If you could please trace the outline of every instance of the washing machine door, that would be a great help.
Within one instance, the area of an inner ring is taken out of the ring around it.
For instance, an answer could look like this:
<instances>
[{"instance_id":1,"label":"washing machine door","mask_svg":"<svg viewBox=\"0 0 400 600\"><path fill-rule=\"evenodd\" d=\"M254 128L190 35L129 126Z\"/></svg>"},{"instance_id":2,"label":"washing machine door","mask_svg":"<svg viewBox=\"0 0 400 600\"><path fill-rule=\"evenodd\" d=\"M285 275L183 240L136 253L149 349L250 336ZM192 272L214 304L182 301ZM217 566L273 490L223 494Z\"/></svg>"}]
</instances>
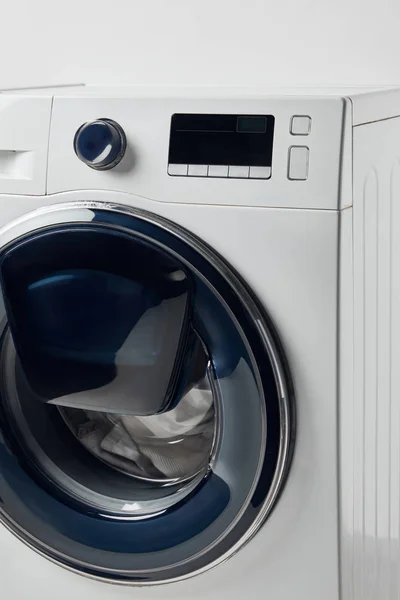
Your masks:
<instances>
[{"instance_id":1,"label":"washing machine door","mask_svg":"<svg viewBox=\"0 0 400 600\"><path fill-rule=\"evenodd\" d=\"M0 422L0 516L5 525L35 549L63 565L83 573L114 580L148 583L176 580L200 572L228 557L254 534L272 510L284 482L290 461L294 428L292 391L278 342L264 311L233 270L211 249L188 232L154 215L116 206L74 203L41 210L7 228L0 237L0 281L4 307L1 333Z\"/></svg>"}]
</instances>

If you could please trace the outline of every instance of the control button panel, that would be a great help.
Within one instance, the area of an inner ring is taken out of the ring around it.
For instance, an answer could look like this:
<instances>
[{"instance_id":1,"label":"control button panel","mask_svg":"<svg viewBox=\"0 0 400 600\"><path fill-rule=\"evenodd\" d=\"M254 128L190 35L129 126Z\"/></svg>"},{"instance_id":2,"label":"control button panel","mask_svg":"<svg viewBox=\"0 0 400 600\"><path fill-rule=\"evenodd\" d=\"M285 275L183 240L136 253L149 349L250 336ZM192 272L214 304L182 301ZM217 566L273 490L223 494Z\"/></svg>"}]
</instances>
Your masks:
<instances>
[{"instance_id":1,"label":"control button panel","mask_svg":"<svg viewBox=\"0 0 400 600\"><path fill-rule=\"evenodd\" d=\"M275 120L272 115L238 115L174 114L171 120L171 126L168 167L168 174L172 176L189 177L269 180L272 174L272 151ZM310 152L308 145L297 144L288 147L287 178L292 181L303 181L308 179ZM309 136L311 132L312 120L309 115L294 114L286 125L287 136Z\"/></svg>"},{"instance_id":2,"label":"control button panel","mask_svg":"<svg viewBox=\"0 0 400 600\"><path fill-rule=\"evenodd\" d=\"M311 130L311 117L304 115L295 115L291 117L290 130L291 135L299 135L306 136L310 134Z\"/></svg>"},{"instance_id":3,"label":"control button panel","mask_svg":"<svg viewBox=\"0 0 400 600\"><path fill-rule=\"evenodd\" d=\"M173 114L171 120L168 165L168 174L178 176L235 178L246 179L250 178L267 179L271 176L272 156L275 121L275 116L268 114L261 115L251 114Z\"/></svg>"},{"instance_id":4,"label":"control button panel","mask_svg":"<svg viewBox=\"0 0 400 600\"><path fill-rule=\"evenodd\" d=\"M215 178L260 179L269 179L271 176L271 167L248 166L226 165L198 165L176 164L168 164L168 174L172 176L206 177Z\"/></svg>"},{"instance_id":5,"label":"control button panel","mask_svg":"<svg viewBox=\"0 0 400 600\"><path fill-rule=\"evenodd\" d=\"M306 146L292 146L289 148L288 167L288 178L291 180L307 180L308 176L309 166L309 148Z\"/></svg>"}]
</instances>

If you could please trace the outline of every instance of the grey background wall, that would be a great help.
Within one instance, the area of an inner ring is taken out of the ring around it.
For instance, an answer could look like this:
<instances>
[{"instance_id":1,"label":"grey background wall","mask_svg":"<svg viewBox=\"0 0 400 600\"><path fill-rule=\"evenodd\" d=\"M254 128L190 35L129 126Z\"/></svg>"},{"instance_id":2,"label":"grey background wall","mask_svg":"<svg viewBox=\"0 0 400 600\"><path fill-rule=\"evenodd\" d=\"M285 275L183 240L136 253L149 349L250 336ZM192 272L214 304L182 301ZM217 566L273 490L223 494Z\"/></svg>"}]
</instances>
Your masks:
<instances>
[{"instance_id":1,"label":"grey background wall","mask_svg":"<svg viewBox=\"0 0 400 600\"><path fill-rule=\"evenodd\" d=\"M269 84L400 83L400 0L226 0L4 0L1 4L0 67L0 88L54 83L87 82L182 84Z\"/></svg>"}]
</instances>

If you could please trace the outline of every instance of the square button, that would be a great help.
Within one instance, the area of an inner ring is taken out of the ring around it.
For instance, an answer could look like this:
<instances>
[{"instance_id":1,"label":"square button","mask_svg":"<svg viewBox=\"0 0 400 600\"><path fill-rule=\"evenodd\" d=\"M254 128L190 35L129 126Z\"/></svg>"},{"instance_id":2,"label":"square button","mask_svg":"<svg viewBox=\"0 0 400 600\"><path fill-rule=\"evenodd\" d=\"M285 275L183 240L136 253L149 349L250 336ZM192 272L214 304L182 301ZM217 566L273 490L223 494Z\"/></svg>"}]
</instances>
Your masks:
<instances>
[{"instance_id":1,"label":"square button","mask_svg":"<svg viewBox=\"0 0 400 600\"><path fill-rule=\"evenodd\" d=\"M311 131L311 117L303 115L296 115L291 117L290 132L293 135L309 135Z\"/></svg>"},{"instance_id":2,"label":"square button","mask_svg":"<svg viewBox=\"0 0 400 600\"><path fill-rule=\"evenodd\" d=\"M170 163L168 166L168 174L174 176L186 176L188 171L188 165L186 164L176 164Z\"/></svg>"},{"instance_id":3,"label":"square button","mask_svg":"<svg viewBox=\"0 0 400 600\"><path fill-rule=\"evenodd\" d=\"M209 177L228 177L228 166L226 165L209 165L208 174Z\"/></svg>"},{"instance_id":4,"label":"square button","mask_svg":"<svg viewBox=\"0 0 400 600\"><path fill-rule=\"evenodd\" d=\"M228 177L233 178L248 178L249 176L249 167L247 166L240 166L232 165L234 166L229 166L228 175Z\"/></svg>"},{"instance_id":5,"label":"square button","mask_svg":"<svg viewBox=\"0 0 400 600\"><path fill-rule=\"evenodd\" d=\"M251 166L250 169L250 178L261 179L269 179L271 176L271 167Z\"/></svg>"},{"instance_id":6,"label":"square button","mask_svg":"<svg viewBox=\"0 0 400 600\"><path fill-rule=\"evenodd\" d=\"M188 176L206 177L208 173L208 165L195 165L189 164L188 169Z\"/></svg>"}]
</instances>

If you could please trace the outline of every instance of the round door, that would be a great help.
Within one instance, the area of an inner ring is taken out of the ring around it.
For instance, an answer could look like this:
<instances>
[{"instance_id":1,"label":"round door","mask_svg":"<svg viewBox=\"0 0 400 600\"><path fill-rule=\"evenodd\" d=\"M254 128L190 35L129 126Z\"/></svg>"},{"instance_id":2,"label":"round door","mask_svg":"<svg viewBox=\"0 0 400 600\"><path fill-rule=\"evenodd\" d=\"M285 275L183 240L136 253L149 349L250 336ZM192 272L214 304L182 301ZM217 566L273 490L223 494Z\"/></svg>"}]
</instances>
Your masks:
<instances>
[{"instance_id":1,"label":"round door","mask_svg":"<svg viewBox=\"0 0 400 600\"><path fill-rule=\"evenodd\" d=\"M102 578L144 584L175 580L203 571L230 556L255 534L272 510L282 488L290 462L294 430L292 392L280 346L263 309L232 268L203 242L174 224L148 213L94 202L60 205L33 213L2 231L0 253L0 280L3 300L0 359L0 517L5 525L30 546L55 561L74 570Z\"/></svg>"}]
</instances>

